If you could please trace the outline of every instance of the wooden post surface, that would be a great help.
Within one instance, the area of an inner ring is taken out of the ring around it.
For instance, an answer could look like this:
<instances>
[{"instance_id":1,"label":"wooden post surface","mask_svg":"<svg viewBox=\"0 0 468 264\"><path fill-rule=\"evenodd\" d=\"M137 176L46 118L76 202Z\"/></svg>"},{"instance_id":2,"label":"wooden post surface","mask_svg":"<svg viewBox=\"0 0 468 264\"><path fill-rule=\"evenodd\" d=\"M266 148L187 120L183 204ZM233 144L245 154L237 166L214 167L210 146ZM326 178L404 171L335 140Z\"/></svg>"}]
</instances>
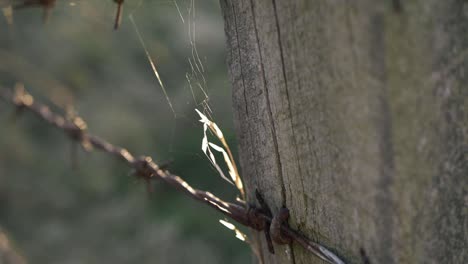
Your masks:
<instances>
[{"instance_id":1,"label":"wooden post surface","mask_svg":"<svg viewBox=\"0 0 468 264\"><path fill-rule=\"evenodd\" d=\"M284 205L291 210L290 225L330 248L349 263L363 263L363 254L373 263L468 263L468 2L452 0L377 1L273 0L221 0L227 38L228 65L233 86L233 101L242 175L250 202L254 203L254 190L259 190L274 213ZM260 241L262 262L267 263L323 263L297 245L276 247L276 255L269 254L262 233L255 238Z\"/></svg>"}]
</instances>

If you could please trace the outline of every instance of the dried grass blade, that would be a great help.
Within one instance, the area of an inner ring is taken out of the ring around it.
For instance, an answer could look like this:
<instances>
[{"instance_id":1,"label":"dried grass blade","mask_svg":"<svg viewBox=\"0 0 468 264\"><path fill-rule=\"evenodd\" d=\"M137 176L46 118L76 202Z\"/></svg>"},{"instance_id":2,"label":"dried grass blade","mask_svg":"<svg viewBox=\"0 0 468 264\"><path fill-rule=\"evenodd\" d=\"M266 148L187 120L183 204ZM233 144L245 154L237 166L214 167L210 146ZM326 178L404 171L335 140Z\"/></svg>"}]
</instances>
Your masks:
<instances>
[{"instance_id":1,"label":"dried grass blade","mask_svg":"<svg viewBox=\"0 0 468 264\"><path fill-rule=\"evenodd\" d=\"M207 124L204 124L204 136L202 140L202 150L207 157L211 163L215 168L220 176L228 182L234 185L234 183L227 177L226 177L224 173L220 167L217 163L214 155L210 148L210 142L208 141L206 132L208 127Z\"/></svg>"},{"instance_id":2,"label":"dried grass blade","mask_svg":"<svg viewBox=\"0 0 468 264\"><path fill-rule=\"evenodd\" d=\"M202 142L202 149L208 157L206 153L208 150L211 154L210 147L222 153L224 157L226 164L229 169L229 173L235 185L241 194L241 198L245 200L245 194L241 178L238 171L236 164L231 151L227 143L221 130L217 125L217 124L210 120L202 113L197 109L195 109L199 115L201 119L200 120L204 125L204 137ZM212 143L208 142L206 133L207 127L218 138L223 145L224 149ZM224 179L225 177L221 170L220 174ZM212 163L214 162L210 160Z\"/></svg>"},{"instance_id":3,"label":"dried grass blade","mask_svg":"<svg viewBox=\"0 0 468 264\"><path fill-rule=\"evenodd\" d=\"M227 228L234 231L236 235L236 239L237 238L242 241L249 243L248 238L247 240L247 235L246 235L242 232L233 224L225 220L220 219L219 222L225 226Z\"/></svg>"}]
</instances>

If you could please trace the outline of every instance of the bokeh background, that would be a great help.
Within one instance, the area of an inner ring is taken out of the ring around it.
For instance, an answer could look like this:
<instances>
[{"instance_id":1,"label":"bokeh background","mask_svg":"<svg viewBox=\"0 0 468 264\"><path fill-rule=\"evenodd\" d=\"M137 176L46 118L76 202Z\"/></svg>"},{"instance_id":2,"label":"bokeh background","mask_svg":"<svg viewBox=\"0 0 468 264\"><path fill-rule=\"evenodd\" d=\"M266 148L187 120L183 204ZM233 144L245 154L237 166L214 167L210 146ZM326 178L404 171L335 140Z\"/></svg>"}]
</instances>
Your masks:
<instances>
[{"instance_id":1,"label":"bokeh background","mask_svg":"<svg viewBox=\"0 0 468 264\"><path fill-rule=\"evenodd\" d=\"M58 0L45 24L41 8L27 8L13 12L14 23L10 26L5 17L0 14L0 89L11 88L20 81L34 97L62 113L72 109L87 122L90 132L129 149L132 153L151 156L159 163L171 161L169 169L200 189L208 190L228 200L235 200L237 190L218 176L200 149L203 132L194 109L211 109L212 117L222 129L234 152L236 148L232 125L230 90L225 63L224 30L218 0L177 0L179 12L173 0L125 0L121 29L114 31L113 25L116 6L112 0ZM158 182L154 182L154 193L147 193L145 184L130 176L130 170L117 160L98 152L86 153L71 143L65 135L27 113L17 116L10 105L0 102L0 228L16 249L30 263L248 263L252 259L248 245L236 239L233 233L217 222L221 215ZM134 26L129 18L130 13L143 39L148 52L155 61L173 107L171 108L151 68Z\"/></svg>"}]
</instances>

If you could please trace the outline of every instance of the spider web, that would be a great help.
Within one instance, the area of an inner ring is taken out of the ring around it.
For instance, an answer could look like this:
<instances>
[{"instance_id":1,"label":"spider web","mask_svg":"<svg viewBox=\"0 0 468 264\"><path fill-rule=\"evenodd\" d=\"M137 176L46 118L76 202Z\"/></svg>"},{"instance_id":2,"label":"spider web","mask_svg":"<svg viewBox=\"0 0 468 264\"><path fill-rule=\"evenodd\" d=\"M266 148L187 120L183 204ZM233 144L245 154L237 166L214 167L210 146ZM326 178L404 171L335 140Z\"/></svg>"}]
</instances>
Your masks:
<instances>
[{"instance_id":1,"label":"spider web","mask_svg":"<svg viewBox=\"0 0 468 264\"><path fill-rule=\"evenodd\" d=\"M146 1L140 0L137 5L133 8L128 17L140 45L144 52L147 62L151 68L157 89L160 90L173 117L170 136L169 152L171 155L182 154L193 156L201 160L206 159L201 155L199 146L195 148L186 146L180 146L179 141L180 137L187 137L185 129L189 126L196 134L201 133L201 125L198 121L198 116L194 115L196 108L201 111L212 120L214 116L210 102L211 98L209 90L210 74L210 70L205 67L204 62L208 60L202 56L197 45L199 32L198 25L199 13L198 15L197 0L174 0L167 2L159 2L160 6L166 8L171 15L171 23L178 25L182 28L182 32L186 35L185 62L178 66L183 69L178 71L177 78L183 78L185 82L182 89L179 88L166 82L167 78L163 73L166 65L160 62L158 54L149 50L147 45L148 41L146 36L137 20L138 13L144 8Z\"/></svg>"},{"instance_id":2,"label":"spider web","mask_svg":"<svg viewBox=\"0 0 468 264\"><path fill-rule=\"evenodd\" d=\"M57 1L50 13L45 29L41 23L40 8L32 8L22 12L15 12L9 19L13 19L12 29L25 27L21 23L30 11L32 15L28 19L37 23L27 25L37 32L38 39L49 30L60 35L66 30L77 36L75 41L79 39L77 32L89 32L90 27L99 34L98 38L86 40L87 46L94 45L90 51L101 56L96 67L98 71L108 65L111 71L100 73L83 73L97 81L79 87L87 87L113 86L111 102L115 105L138 101L140 108L145 108L145 119L151 118L153 123L164 123L164 126L157 126L158 145L141 148L142 152L150 154L149 150L157 149L157 154L170 161L177 155L183 153L194 156L206 163L205 158L200 150L202 135L202 126L194 109L200 110L207 117L214 121L213 109L218 109L217 105L227 105L218 101L220 96L219 77L216 85L215 96L217 101L212 109L212 93L209 88L217 79L213 69L220 68L211 62L216 59L210 52L214 49L222 50L225 45L212 44L211 40L215 34L223 36L222 21L214 19L208 20L207 6L217 6L217 1L175 0L158 1L144 0L124 0L120 29L115 32L111 31L117 6L113 1L77 0ZM115 113L125 111L125 105L118 111L111 110L102 104L105 113L94 119L80 106L87 103L82 100L74 100L73 88L65 85L49 85L41 93L60 108L76 108L80 114L90 122L92 128L104 136L109 135L93 123L111 118L121 120L120 129L126 126L130 129L132 124L128 124L127 119L140 112L136 107L129 114ZM74 61L77 66L84 63L78 60L56 59L77 54L77 49L62 45L59 50L45 41L44 45L36 49L53 51L55 60L53 67L64 68L57 65ZM44 86L43 77L25 86L29 88ZM96 102L107 100L108 94L96 95L88 94ZM199 135L198 140L187 134L187 129ZM103 45L109 46L108 51L103 50L91 51ZM181 144L188 141L180 138L192 137L190 144ZM132 125L140 125L140 130L146 130L136 120ZM65 100L63 94L68 94L70 99ZM79 56L85 60L90 56ZM146 115L152 111L154 116ZM17 57L11 61L20 61ZM98 108L91 111L103 111ZM211 33L214 28L219 31ZM201 42L201 49L197 46ZM74 107L75 102L80 105Z\"/></svg>"},{"instance_id":3,"label":"spider web","mask_svg":"<svg viewBox=\"0 0 468 264\"><path fill-rule=\"evenodd\" d=\"M187 72L185 75L186 80L192 96L193 101L197 107L201 107L207 115L211 116L212 111L209 105L209 100L210 98L207 92L207 82L204 74L205 68L199 54L196 42L196 5L195 0L188 0L190 4L187 9L186 20L177 1L177 0L172 1L181 21L181 22L187 26L190 46L190 55L187 59L191 72ZM140 0L138 6L130 13L129 18L130 22L131 22L140 43L143 49L154 74L170 108L175 118L179 116L178 115L168 94L167 89L159 73L156 61L146 47L145 41L134 19L133 14L142 4L144 0Z\"/></svg>"}]
</instances>

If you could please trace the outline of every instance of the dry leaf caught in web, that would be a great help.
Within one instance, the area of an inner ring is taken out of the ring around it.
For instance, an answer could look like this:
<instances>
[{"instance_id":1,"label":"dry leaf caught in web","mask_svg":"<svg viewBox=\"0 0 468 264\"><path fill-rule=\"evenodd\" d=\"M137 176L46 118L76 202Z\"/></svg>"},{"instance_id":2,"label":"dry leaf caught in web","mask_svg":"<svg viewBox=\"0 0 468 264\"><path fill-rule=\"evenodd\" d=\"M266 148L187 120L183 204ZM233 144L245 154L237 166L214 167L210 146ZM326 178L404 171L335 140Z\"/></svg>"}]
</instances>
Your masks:
<instances>
[{"instance_id":1,"label":"dry leaf caught in web","mask_svg":"<svg viewBox=\"0 0 468 264\"><path fill-rule=\"evenodd\" d=\"M241 198L245 199L245 195L242 182L239 174L233 157L230 149L224 137L222 132L219 128L214 122L210 120L202 113L197 109L195 109L199 115L201 119L199 121L203 123L204 135L202 142L202 150L216 169L221 177L232 184L233 182L241 194ZM229 171L230 179L226 177L226 176L220 167L217 163L214 155L211 149L221 153L227 166ZM221 147L213 143L208 141L207 132L206 134L208 128L219 140L222 143L223 147Z\"/></svg>"}]
</instances>

